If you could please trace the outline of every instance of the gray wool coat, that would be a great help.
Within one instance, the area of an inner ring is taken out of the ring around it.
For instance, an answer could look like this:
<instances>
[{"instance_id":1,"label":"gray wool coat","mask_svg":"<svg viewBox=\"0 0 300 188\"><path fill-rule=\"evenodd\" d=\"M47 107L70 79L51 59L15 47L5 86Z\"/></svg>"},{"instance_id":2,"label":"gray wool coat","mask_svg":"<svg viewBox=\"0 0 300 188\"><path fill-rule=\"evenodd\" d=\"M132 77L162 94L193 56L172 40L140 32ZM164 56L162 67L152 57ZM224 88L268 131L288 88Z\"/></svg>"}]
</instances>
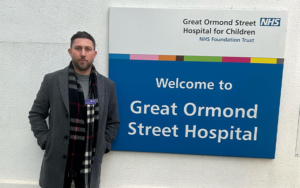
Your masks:
<instances>
[{"instance_id":1,"label":"gray wool coat","mask_svg":"<svg viewBox=\"0 0 300 188\"><path fill-rule=\"evenodd\" d=\"M39 184L43 188L63 188L64 177L67 159L70 128L69 101L68 96L68 66L67 68L45 75L45 76L33 105L29 113L29 117L31 128L37 140L38 145L42 148L43 143L46 141L46 146L41 168ZM109 152L112 142L116 136L119 125L119 120L116 93L114 82L98 73L97 72L97 77L99 104L99 119L97 145L94 162L92 166L90 188L99 188L101 167L102 160L104 153ZM49 117L49 121L47 126L46 118Z\"/></svg>"}]
</instances>

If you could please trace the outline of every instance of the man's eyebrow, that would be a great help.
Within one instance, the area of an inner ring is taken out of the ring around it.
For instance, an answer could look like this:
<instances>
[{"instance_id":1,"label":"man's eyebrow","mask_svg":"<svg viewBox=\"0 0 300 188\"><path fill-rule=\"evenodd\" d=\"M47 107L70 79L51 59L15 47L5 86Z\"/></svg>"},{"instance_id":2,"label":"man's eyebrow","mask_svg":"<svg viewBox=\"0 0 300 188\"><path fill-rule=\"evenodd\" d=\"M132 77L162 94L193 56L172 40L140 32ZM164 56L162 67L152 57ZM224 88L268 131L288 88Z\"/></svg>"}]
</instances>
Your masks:
<instances>
[{"instance_id":1,"label":"man's eyebrow","mask_svg":"<svg viewBox=\"0 0 300 188\"><path fill-rule=\"evenodd\" d=\"M86 45L82 45L76 44L78 45L74 45L74 46L87 47L91 47L93 46L89 45L84 46Z\"/></svg>"},{"instance_id":2,"label":"man's eyebrow","mask_svg":"<svg viewBox=\"0 0 300 188\"><path fill-rule=\"evenodd\" d=\"M93 49L95 48L92 46L87 45L89 46L77 45L79 44L75 45L74 44L73 48L84 48L88 49L86 48Z\"/></svg>"}]
</instances>

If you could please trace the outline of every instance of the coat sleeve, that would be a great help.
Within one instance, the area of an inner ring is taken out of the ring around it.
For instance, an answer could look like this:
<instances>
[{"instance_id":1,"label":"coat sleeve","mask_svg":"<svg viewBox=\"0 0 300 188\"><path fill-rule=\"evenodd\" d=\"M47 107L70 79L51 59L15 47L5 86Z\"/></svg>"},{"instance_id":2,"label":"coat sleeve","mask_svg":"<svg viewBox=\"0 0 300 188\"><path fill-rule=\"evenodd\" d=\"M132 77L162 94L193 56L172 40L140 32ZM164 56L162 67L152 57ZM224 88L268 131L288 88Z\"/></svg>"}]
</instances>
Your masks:
<instances>
[{"instance_id":1,"label":"coat sleeve","mask_svg":"<svg viewBox=\"0 0 300 188\"><path fill-rule=\"evenodd\" d=\"M46 142L48 137L49 131L46 121L47 116L48 118L50 105L49 102L49 94L47 91L47 74L44 78L40 88L37 94L37 96L30 111L29 112L29 121L31 125L31 129L33 133L37 140L38 145L44 150L43 146L45 142Z\"/></svg>"},{"instance_id":2,"label":"coat sleeve","mask_svg":"<svg viewBox=\"0 0 300 188\"><path fill-rule=\"evenodd\" d=\"M106 145L106 149L105 153L107 153L109 152L111 147L111 143L116 137L119 126L120 121L119 120L118 108L116 92L114 81L110 86L109 100L108 109L107 122L105 132Z\"/></svg>"}]
</instances>

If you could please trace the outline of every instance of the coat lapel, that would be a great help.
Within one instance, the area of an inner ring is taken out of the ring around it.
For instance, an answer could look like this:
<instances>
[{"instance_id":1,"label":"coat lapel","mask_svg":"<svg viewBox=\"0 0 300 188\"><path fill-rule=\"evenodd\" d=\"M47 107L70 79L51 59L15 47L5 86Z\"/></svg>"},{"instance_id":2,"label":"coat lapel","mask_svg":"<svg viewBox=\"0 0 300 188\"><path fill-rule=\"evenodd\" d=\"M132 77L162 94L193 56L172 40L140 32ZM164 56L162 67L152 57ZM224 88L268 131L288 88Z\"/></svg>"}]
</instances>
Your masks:
<instances>
[{"instance_id":1,"label":"coat lapel","mask_svg":"<svg viewBox=\"0 0 300 188\"><path fill-rule=\"evenodd\" d=\"M69 104L68 87L68 72L69 68L67 66L66 68L62 70L61 74L59 74L58 83L59 81L59 86L61 94L63 101L64 104L68 113L69 113Z\"/></svg>"},{"instance_id":2,"label":"coat lapel","mask_svg":"<svg viewBox=\"0 0 300 188\"><path fill-rule=\"evenodd\" d=\"M99 114L99 126L101 125L100 122L102 121L101 118L103 114L104 102L105 93L105 89L104 87L102 75L101 76L98 72L97 75L97 86L98 94Z\"/></svg>"}]
</instances>

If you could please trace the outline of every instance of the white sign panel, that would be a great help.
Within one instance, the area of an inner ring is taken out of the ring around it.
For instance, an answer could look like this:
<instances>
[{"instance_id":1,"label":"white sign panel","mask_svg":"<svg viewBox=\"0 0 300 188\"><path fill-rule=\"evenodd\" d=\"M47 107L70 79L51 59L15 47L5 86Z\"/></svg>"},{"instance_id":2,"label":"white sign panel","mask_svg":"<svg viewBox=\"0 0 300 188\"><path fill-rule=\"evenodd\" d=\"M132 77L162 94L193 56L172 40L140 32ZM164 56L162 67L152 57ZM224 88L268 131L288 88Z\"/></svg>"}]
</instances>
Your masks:
<instances>
[{"instance_id":1,"label":"white sign panel","mask_svg":"<svg viewBox=\"0 0 300 188\"><path fill-rule=\"evenodd\" d=\"M191 55L206 56L272 57L283 58L284 54L285 38L287 22L287 11L264 11L230 10L209 10L183 9L179 11L176 9L149 9L127 8L110 8L110 20L117 20L113 22L109 22L109 53L118 53L129 54L133 52L137 54Z\"/></svg>"}]
</instances>

